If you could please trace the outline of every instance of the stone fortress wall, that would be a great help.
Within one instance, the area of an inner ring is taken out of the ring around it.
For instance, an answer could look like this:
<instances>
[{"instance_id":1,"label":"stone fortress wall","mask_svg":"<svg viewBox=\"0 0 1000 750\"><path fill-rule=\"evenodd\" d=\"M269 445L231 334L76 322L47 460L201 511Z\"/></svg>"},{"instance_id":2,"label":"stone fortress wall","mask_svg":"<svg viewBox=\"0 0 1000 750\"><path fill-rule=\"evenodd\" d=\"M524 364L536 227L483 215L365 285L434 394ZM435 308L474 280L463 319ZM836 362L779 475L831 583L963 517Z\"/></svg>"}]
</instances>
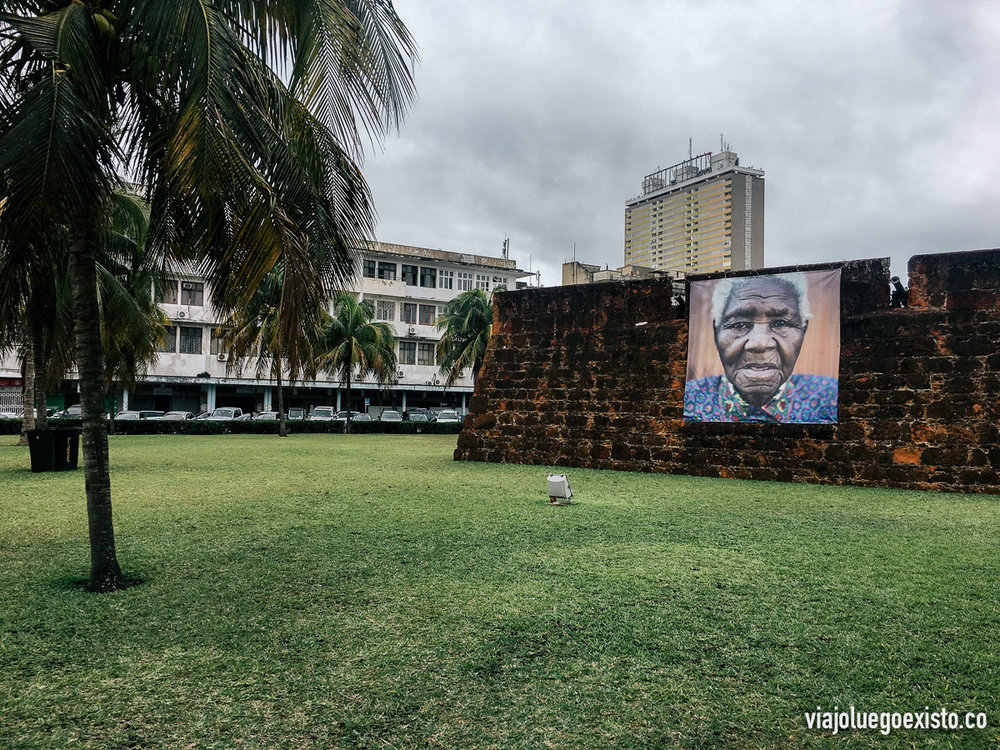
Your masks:
<instances>
[{"instance_id":1,"label":"stone fortress wall","mask_svg":"<svg viewBox=\"0 0 1000 750\"><path fill-rule=\"evenodd\" d=\"M848 261L842 265L839 421L836 425L688 423L683 420L688 324L671 305L672 285L666 278L517 291L495 295L494 334L455 454L455 459L655 472L707 476L1000 494L1000 249L915 256L909 262L909 307L891 307L888 259ZM770 269L770 273L814 267Z\"/></svg>"}]
</instances>

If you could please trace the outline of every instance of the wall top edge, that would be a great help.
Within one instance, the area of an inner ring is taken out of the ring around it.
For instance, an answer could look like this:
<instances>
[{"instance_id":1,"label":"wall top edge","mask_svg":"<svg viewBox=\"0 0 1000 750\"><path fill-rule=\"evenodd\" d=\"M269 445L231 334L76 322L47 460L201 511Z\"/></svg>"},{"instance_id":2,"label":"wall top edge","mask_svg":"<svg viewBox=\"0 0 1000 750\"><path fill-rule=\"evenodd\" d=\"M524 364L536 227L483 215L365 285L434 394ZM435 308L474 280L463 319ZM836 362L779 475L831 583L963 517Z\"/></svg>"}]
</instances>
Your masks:
<instances>
[{"instance_id":1,"label":"wall top edge","mask_svg":"<svg viewBox=\"0 0 1000 750\"><path fill-rule=\"evenodd\" d=\"M689 282L693 281L777 274L784 273L829 270L839 268L861 268L876 264L881 265L888 269L891 258L875 258L837 261L809 264L802 264L768 267L756 269L730 270L688 275L685 280Z\"/></svg>"}]
</instances>

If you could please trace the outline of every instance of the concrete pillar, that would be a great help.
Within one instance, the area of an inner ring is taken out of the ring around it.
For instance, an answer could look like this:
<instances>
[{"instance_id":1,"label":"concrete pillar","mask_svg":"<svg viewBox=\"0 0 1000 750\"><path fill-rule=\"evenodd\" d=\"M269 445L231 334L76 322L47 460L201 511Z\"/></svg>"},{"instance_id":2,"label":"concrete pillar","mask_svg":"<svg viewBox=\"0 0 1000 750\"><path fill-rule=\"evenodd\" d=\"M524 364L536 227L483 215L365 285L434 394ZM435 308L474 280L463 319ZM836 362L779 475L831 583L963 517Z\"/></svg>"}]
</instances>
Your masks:
<instances>
[{"instance_id":1,"label":"concrete pillar","mask_svg":"<svg viewBox=\"0 0 1000 750\"><path fill-rule=\"evenodd\" d=\"M122 411L127 411L129 407L128 408L129 398L129 393L128 389L123 389L122 398Z\"/></svg>"},{"instance_id":2,"label":"concrete pillar","mask_svg":"<svg viewBox=\"0 0 1000 750\"><path fill-rule=\"evenodd\" d=\"M212 412L216 407L216 384L207 384L207 411Z\"/></svg>"},{"instance_id":3,"label":"concrete pillar","mask_svg":"<svg viewBox=\"0 0 1000 750\"><path fill-rule=\"evenodd\" d=\"M263 411L272 411L272 393L273 389L269 386L265 386L263 394Z\"/></svg>"},{"instance_id":4,"label":"concrete pillar","mask_svg":"<svg viewBox=\"0 0 1000 750\"><path fill-rule=\"evenodd\" d=\"M336 411L338 412L342 410L341 399L341 390L337 388L336 395Z\"/></svg>"},{"instance_id":5,"label":"concrete pillar","mask_svg":"<svg viewBox=\"0 0 1000 750\"><path fill-rule=\"evenodd\" d=\"M466 394L464 391L462 394L462 404L463 414L466 410Z\"/></svg>"},{"instance_id":6,"label":"concrete pillar","mask_svg":"<svg viewBox=\"0 0 1000 750\"><path fill-rule=\"evenodd\" d=\"M401 393L402 395L402 406L401 411L406 411L407 406L406 403L406 393L407 393L404 389Z\"/></svg>"}]
</instances>

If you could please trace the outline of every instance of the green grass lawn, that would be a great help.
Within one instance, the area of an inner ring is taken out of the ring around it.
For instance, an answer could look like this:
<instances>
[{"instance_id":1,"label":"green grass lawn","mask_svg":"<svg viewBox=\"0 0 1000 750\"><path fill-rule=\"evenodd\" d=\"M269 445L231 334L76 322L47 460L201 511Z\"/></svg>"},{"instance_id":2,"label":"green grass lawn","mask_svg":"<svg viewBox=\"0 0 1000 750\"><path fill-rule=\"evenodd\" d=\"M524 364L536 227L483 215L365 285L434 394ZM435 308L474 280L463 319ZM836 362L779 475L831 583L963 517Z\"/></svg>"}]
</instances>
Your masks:
<instances>
[{"instance_id":1,"label":"green grass lawn","mask_svg":"<svg viewBox=\"0 0 1000 750\"><path fill-rule=\"evenodd\" d=\"M83 472L31 475L26 450L0 441L0 747L593 747L995 747L1000 741L1000 498L570 470L577 505L548 507L544 467L453 463L454 436L298 435L283 440L270 436L140 436L111 438L111 456L119 557L126 575L144 579L143 585L111 595L85 594L74 585L88 574ZM983 711L991 725L984 731L823 734L806 728L804 711L853 705L860 711Z\"/></svg>"}]
</instances>

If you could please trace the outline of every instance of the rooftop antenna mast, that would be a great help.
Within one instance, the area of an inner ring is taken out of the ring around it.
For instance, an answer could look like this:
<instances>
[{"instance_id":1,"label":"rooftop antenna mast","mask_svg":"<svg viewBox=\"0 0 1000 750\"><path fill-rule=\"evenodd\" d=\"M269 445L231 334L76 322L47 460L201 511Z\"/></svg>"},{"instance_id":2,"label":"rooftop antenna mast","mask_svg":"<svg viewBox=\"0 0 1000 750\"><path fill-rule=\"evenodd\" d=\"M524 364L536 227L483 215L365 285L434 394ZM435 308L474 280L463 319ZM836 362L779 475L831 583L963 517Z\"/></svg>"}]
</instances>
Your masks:
<instances>
[{"instance_id":1,"label":"rooftop antenna mast","mask_svg":"<svg viewBox=\"0 0 1000 750\"><path fill-rule=\"evenodd\" d=\"M502 258L506 260L509 259L509 237L505 237L502 247Z\"/></svg>"},{"instance_id":2,"label":"rooftop antenna mast","mask_svg":"<svg viewBox=\"0 0 1000 750\"><path fill-rule=\"evenodd\" d=\"M689 136L689 160L694 158L693 157L693 138Z\"/></svg>"}]
</instances>

